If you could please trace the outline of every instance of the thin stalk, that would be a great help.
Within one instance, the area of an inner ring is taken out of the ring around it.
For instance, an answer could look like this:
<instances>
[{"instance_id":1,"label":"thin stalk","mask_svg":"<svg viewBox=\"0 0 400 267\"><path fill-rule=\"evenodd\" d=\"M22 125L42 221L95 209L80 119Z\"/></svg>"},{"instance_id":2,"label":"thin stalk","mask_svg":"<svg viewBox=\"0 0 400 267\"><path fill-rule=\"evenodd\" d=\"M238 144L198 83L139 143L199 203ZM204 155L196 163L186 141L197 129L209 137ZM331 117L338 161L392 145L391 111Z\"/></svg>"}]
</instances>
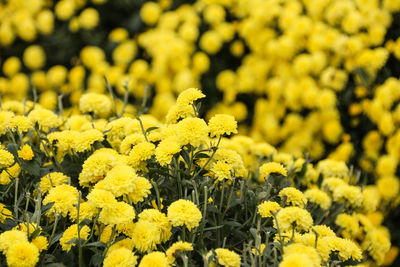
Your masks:
<instances>
[{"instance_id":1,"label":"thin stalk","mask_svg":"<svg viewBox=\"0 0 400 267\"><path fill-rule=\"evenodd\" d=\"M116 116L117 114L116 105L115 96L112 91L111 85L110 84L105 76L104 77L104 81L105 79L106 86L108 90L110 95L111 95L113 104L113 109L114 109L113 111Z\"/></svg>"},{"instance_id":2,"label":"thin stalk","mask_svg":"<svg viewBox=\"0 0 400 267\"><path fill-rule=\"evenodd\" d=\"M181 198L183 193L182 190L182 183L180 174L179 169L179 165L177 160L175 156L173 159L173 160L175 168L176 178L177 178L178 186L179 197Z\"/></svg>"},{"instance_id":3,"label":"thin stalk","mask_svg":"<svg viewBox=\"0 0 400 267\"><path fill-rule=\"evenodd\" d=\"M83 266L83 262L82 247L80 236L80 217L79 219L80 211L80 207L81 195L81 191L79 191L78 201L77 208L77 225L78 243L78 247L79 267L81 267Z\"/></svg>"},{"instance_id":4,"label":"thin stalk","mask_svg":"<svg viewBox=\"0 0 400 267\"><path fill-rule=\"evenodd\" d=\"M208 198L208 187L206 186L204 186L204 197L203 212L201 225L200 232L200 239L202 243L204 243L203 236L205 224L207 210Z\"/></svg>"},{"instance_id":5,"label":"thin stalk","mask_svg":"<svg viewBox=\"0 0 400 267\"><path fill-rule=\"evenodd\" d=\"M17 176L15 179L15 187L14 204L14 210L15 218L18 218L18 205L17 207L18 199L18 191L19 183L19 179Z\"/></svg>"},{"instance_id":6,"label":"thin stalk","mask_svg":"<svg viewBox=\"0 0 400 267\"><path fill-rule=\"evenodd\" d=\"M146 132L144 128L143 123L140 117L137 117L137 121L138 120L143 134L146 141L147 143L148 141L148 140Z\"/></svg>"},{"instance_id":7,"label":"thin stalk","mask_svg":"<svg viewBox=\"0 0 400 267\"><path fill-rule=\"evenodd\" d=\"M161 209L161 205L160 196L157 184L154 181L150 180L151 184L152 184L154 189L155 189L156 193L157 201L157 206L160 211Z\"/></svg>"},{"instance_id":8,"label":"thin stalk","mask_svg":"<svg viewBox=\"0 0 400 267\"><path fill-rule=\"evenodd\" d=\"M209 164L217 150L219 145L222 138L222 136L220 136L217 143L216 147L214 148L212 153L210 157L208 158L207 162L203 165L199 171L195 173L192 179L194 179L203 171L205 167Z\"/></svg>"},{"instance_id":9,"label":"thin stalk","mask_svg":"<svg viewBox=\"0 0 400 267\"><path fill-rule=\"evenodd\" d=\"M124 113L128 102L129 92L128 85L128 81L126 81L125 86L125 92L123 102L123 106L120 113L117 117L118 118L122 117Z\"/></svg>"},{"instance_id":10,"label":"thin stalk","mask_svg":"<svg viewBox=\"0 0 400 267\"><path fill-rule=\"evenodd\" d=\"M49 240L49 244L51 244L55 233L59 218L59 214L57 213L55 213L55 220L53 226L52 232L50 237Z\"/></svg>"}]
</instances>

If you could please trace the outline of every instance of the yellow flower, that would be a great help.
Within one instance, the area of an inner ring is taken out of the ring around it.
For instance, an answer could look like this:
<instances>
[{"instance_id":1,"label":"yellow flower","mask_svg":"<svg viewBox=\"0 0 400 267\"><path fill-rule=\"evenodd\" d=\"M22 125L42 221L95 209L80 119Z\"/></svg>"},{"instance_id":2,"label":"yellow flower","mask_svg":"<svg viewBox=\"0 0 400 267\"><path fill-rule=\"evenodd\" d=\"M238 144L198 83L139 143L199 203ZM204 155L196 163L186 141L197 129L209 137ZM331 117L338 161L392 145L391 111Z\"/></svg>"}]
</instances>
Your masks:
<instances>
[{"instance_id":1,"label":"yellow flower","mask_svg":"<svg viewBox=\"0 0 400 267\"><path fill-rule=\"evenodd\" d=\"M283 258L282 262L279 265L279 267L296 267L311 266L315 266L311 259L306 255L298 253L299 254L291 254Z\"/></svg>"},{"instance_id":2,"label":"yellow flower","mask_svg":"<svg viewBox=\"0 0 400 267\"><path fill-rule=\"evenodd\" d=\"M168 111L168 112L166 116L166 120L168 124L176 123L181 119L187 118L190 117L194 117L194 110L192 106L190 105L173 105Z\"/></svg>"},{"instance_id":3,"label":"yellow flower","mask_svg":"<svg viewBox=\"0 0 400 267\"><path fill-rule=\"evenodd\" d=\"M0 168L5 168L11 166L14 162L14 157L11 153L4 149L1 149L0 147Z\"/></svg>"},{"instance_id":4,"label":"yellow flower","mask_svg":"<svg viewBox=\"0 0 400 267\"><path fill-rule=\"evenodd\" d=\"M302 244L291 244L289 245L284 247L283 261L287 256L294 255L305 255L311 260L313 264L310 266L315 266L317 267L321 265L321 259L316 250L314 247L307 246Z\"/></svg>"},{"instance_id":5,"label":"yellow flower","mask_svg":"<svg viewBox=\"0 0 400 267\"><path fill-rule=\"evenodd\" d=\"M116 197L117 197L131 193L135 186L135 181L138 177L134 169L127 165L123 164L119 164L110 170L103 181L103 189L110 191Z\"/></svg>"},{"instance_id":6,"label":"yellow flower","mask_svg":"<svg viewBox=\"0 0 400 267\"><path fill-rule=\"evenodd\" d=\"M193 104L196 100L206 97L205 96L199 89L195 88L189 88L180 93L177 99L177 105L183 106L185 105L189 105Z\"/></svg>"},{"instance_id":7,"label":"yellow flower","mask_svg":"<svg viewBox=\"0 0 400 267\"><path fill-rule=\"evenodd\" d=\"M280 231L284 232L291 231L292 231L293 226L294 227L300 230L304 230L306 231L310 229L313 224L313 220L310 214L307 210L297 207L288 207L280 209L277 215L277 219L279 226ZM277 228L276 222L274 220L274 227Z\"/></svg>"},{"instance_id":8,"label":"yellow flower","mask_svg":"<svg viewBox=\"0 0 400 267\"><path fill-rule=\"evenodd\" d=\"M23 57L24 64L29 68L33 70L34 69L38 69L43 67L46 61L46 55L42 47L38 45L32 45L28 47L27 47L24 52Z\"/></svg>"},{"instance_id":9,"label":"yellow flower","mask_svg":"<svg viewBox=\"0 0 400 267\"><path fill-rule=\"evenodd\" d=\"M165 242L168 241L171 236L171 229L172 227L170 222L164 213L162 213L156 209L145 209L138 215L139 219L139 220L151 222L152 223L159 229L161 242Z\"/></svg>"},{"instance_id":10,"label":"yellow flower","mask_svg":"<svg viewBox=\"0 0 400 267\"><path fill-rule=\"evenodd\" d=\"M338 186L333 192L333 199L338 202L342 202L346 201L349 206L355 207L359 207L362 205L363 199L363 195L362 195L360 187L356 186L352 186L347 184L345 184Z\"/></svg>"},{"instance_id":11,"label":"yellow flower","mask_svg":"<svg viewBox=\"0 0 400 267\"><path fill-rule=\"evenodd\" d=\"M42 250L47 250L48 245L48 241L46 237L44 236L39 236L37 237L32 240L32 244L33 244L38 248L39 252L44 251Z\"/></svg>"},{"instance_id":12,"label":"yellow flower","mask_svg":"<svg viewBox=\"0 0 400 267\"><path fill-rule=\"evenodd\" d=\"M99 19L99 15L96 9L92 8L85 8L81 13L78 18L80 26L83 28L88 29L92 29L98 25Z\"/></svg>"},{"instance_id":13,"label":"yellow flower","mask_svg":"<svg viewBox=\"0 0 400 267\"><path fill-rule=\"evenodd\" d=\"M49 173L42 177L40 181L40 188L42 195L46 194L52 188L56 186L58 186L68 182L69 181L69 177L60 172L51 172L53 173Z\"/></svg>"},{"instance_id":14,"label":"yellow flower","mask_svg":"<svg viewBox=\"0 0 400 267\"><path fill-rule=\"evenodd\" d=\"M28 241L27 234L24 232L17 230L8 230L10 231L6 231L0 234L0 251L1 251L5 254L11 246L17 242L26 242Z\"/></svg>"},{"instance_id":15,"label":"yellow flower","mask_svg":"<svg viewBox=\"0 0 400 267\"><path fill-rule=\"evenodd\" d=\"M231 135L233 133L237 133L237 123L234 117L229 115L221 114L217 114L211 118L208 124L210 131L210 136L214 136L218 137L225 134L227 135Z\"/></svg>"},{"instance_id":16,"label":"yellow flower","mask_svg":"<svg viewBox=\"0 0 400 267\"><path fill-rule=\"evenodd\" d=\"M98 211L98 209L87 202L83 202L81 199L79 210L79 220L80 222L85 219L89 219L89 220L93 219ZM72 222L75 222L77 219L77 208L73 209L69 212L69 217Z\"/></svg>"},{"instance_id":17,"label":"yellow flower","mask_svg":"<svg viewBox=\"0 0 400 267\"><path fill-rule=\"evenodd\" d=\"M111 112L112 104L109 98L105 95L100 94L96 93L87 93L82 96L79 101L79 108L82 113L86 113L93 112L94 115L104 118L108 116Z\"/></svg>"},{"instance_id":18,"label":"yellow flower","mask_svg":"<svg viewBox=\"0 0 400 267\"><path fill-rule=\"evenodd\" d=\"M48 213L55 213L61 214L64 218L68 212L75 208L73 205L78 203L78 194L79 196L78 190L74 187L66 184L62 184L51 189L48 194L43 201L43 206L49 203L54 202L54 204Z\"/></svg>"},{"instance_id":19,"label":"yellow flower","mask_svg":"<svg viewBox=\"0 0 400 267\"><path fill-rule=\"evenodd\" d=\"M75 238L78 238L78 228L77 224L73 224L65 230L62 236L59 241L61 246L62 246L62 250L69 252L68 251L77 244L73 243L66 244L70 241ZM80 228L80 238L86 240L88 237L90 232L90 228L86 225L84 225L84 226Z\"/></svg>"},{"instance_id":20,"label":"yellow flower","mask_svg":"<svg viewBox=\"0 0 400 267\"><path fill-rule=\"evenodd\" d=\"M215 267L218 265L216 264L228 267L240 267L241 263L241 260L239 255L232 251L227 249L221 248L217 248L216 250L215 248L216 259L212 260L210 264L211 267ZM207 254L206 259L210 258L213 252L211 251Z\"/></svg>"},{"instance_id":21,"label":"yellow flower","mask_svg":"<svg viewBox=\"0 0 400 267\"><path fill-rule=\"evenodd\" d=\"M331 200L329 196L324 192L321 190L317 188L311 188L313 189L309 189L304 192L304 195L308 201L314 203L318 205L323 209L325 210L329 208L331 205Z\"/></svg>"},{"instance_id":22,"label":"yellow flower","mask_svg":"<svg viewBox=\"0 0 400 267\"><path fill-rule=\"evenodd\" d=\"M152 187L151 183L145 178L143 177L138 176L136 180L135 178L134 184L134 188L131 193L128 194L128 196L130 201L135 204L144 200L151 192L150 190Z\"/></svg>"},{"instance_id":23,"label":"yellow flower","mask_svg":"<svg viewBox=\"0 0 400 267\"><path fill-rule=\"evenodd\" d=\"M258 205L258 214L259 214L264 218L272 217L272 216L271 212L275 213L281 208L279 204L275 202L271 201L264 201L264 202Z\"/></svg>"},{"instance_id":24,"label":"yellow flower","mask_svg":"<svg viewBox=\"0 0 400 267\"><path fill-rule=\"evenodd\" d=\"M185 118L178 123L177 132L177 137L179 141L180 141L182 145L190 144L195 147L199 147L203 143L207 141L209 130L207 125L203 119L197 118Z\"/></svg>"},{"instance_id":25,"label":"yellow flower","mask_svg":"<svg viewBox=\"0 0 400 267\"><path fill-rule=\"evenodd\" d=\"M260 168L260 181L262 182L266 180L270 174L279 174L285 176L287 176L287 171L283 165L279 163L275 162L270 162L263 164Z\"/></svg>"},{"instance_id":26,"label":"yellow flower","mask_svg":"<svg viewBox=\"0 0 400 267\"><path fill-rule=\"evenodd\" d=\"M169 265L169 263L165 253L156 251L157 252L152 252L144 256L141 261L138 267L168 267Z\"/></svg>"},{"instance_id":27,"label":"yellow flower","mask_svg":"<svg viewBox=\"0 0 400 267\"><path fill-rule=\"evenodd\" d=\"M188 200L181 199L172 203L168 208L167 217L171 222L173 226L181 226L185 225L190 232L193 227L198 227L201 218L202 220L202 215L200 211L194 203Z\"/></svg>"},{"instance_id":28,"label":"yellow flower","mask_svg":"<svg viewBox=\"0 0 400 267\"><path fill-rule=\"evenodd\" d=\"M46 131L52 128L59 126L59 120L56 114L53 112L49 110L42 108L36 108L30 112L28 116L28 117L31 121L33 124L38 123L38 126L39 124L41 130Z\"/></svg>"},{"instance_id":29,"label":"yellow flower","mask_svg":"<svg viewBox=\"0 0 400 267\"><path fill-rule=\"evenodd\" d=\"M116 205L117 201L112 193L108 191L101 189L97 189L95 188L87 195L88 203L98 208L102 208L109 207L111 208Z\"/></svg>"},{"instance_id":30,"label":"yellow flower","mask_svg":"<svg viewBox=\"0 0 400 267\"><path fill-rule=\"evenodd\" d=\"M350 235L354 236L358 233L359 229L359 222L357 218L353 215L345 214L346 213L341 213L336 217L335 224L339 226L345 230L346 231L342 233L342 236L345 236L346 233L350 233Z\"/></svg>"},{"instance_id":31,"label":"yellow flower","mask_svg":"<svg viewBox=\"0 0 400 267\"><path fill-rule=\"evenodd\" d=\"M175 137L171 137L163 140L159 143L157 147L155 152L156 158L159 163L161 166L165 166L171 163L172 158L175 154L180 152L181 148L181 146L178 142Z\"/></svg>"},{"instance_id":32,"label":"yellow flower","mask_svg":"<svg viewBox=\"0 0 400 267\"><path fill-rule=\"evenodd\" d=\"M12 217L12 212L6 208L4 204L0 203L0 222L3 223L4 223L4 222L7 218L11 219Z\"/></svg>"},{"instance_id":33,"label":"yellow flower","mask_svg":"<svg viewBox=\"0 0 400 267\"><path fill-rule=\"evenodd\" d=\"M117 203L111 206L107 206L102 209L99 215L99 222L109 225L122 224L126 224L132 222L136 215L134 210L132 206L127 203L123 202L117 202Z\"/></svg>"},{"instance_id":34,"label":"yellow flower","mask_svg":"<svg viewBox=\"0 0 400 267\"><path fill-rule=\"evenodd\" d=\"M140 16L145 23L149 25L151 25L155 24L158 20L162 10L161 9L158 3L152 2L146 2L142 7L140 11Z\"/></svg>"},{"instance_id":35,"label":"yellow flower","mask_svg":"<svg viewBox=\"0 0 400 267\"><path fill-rule=\"evenodd\" d=\"M222 161L218 161L214 164L213 164L210 170L210 171L214 173L214 178L218 181L223 181L224 179L231 180L232 180L232 174L231 176L232 166Z\"/></svg>"},{"instance_id":36,"label":"yellow flower","mask_svg":"<svg viewBox=\"0 0 400 267\"><path fill-rule=\"evenodd\" d=\"M158 227L153 223L149 221L145 220L139 220L138 222L134 224L134 226L132 234L132 240L134 244L134 246L138 251L143 252L149 251L155 248L156 244L159 243L160 239L160 232Z\"/></svg>"},{"instance_id":37,"label":"yellow flower","mask_svg":"<svg viewBox=\"0 0 400 267\"><path fill-rule=\"evenodd\" d=\"M307 205L307 200L304 196L302 192L297 189L293 187L285 187L287 188L283 188L279 193L279 197L286 200L286 202L291 204L294 206L302 207L303 208L306 203Z\"/></svg>"},{"instance_id":38,"label":"yellow flower","mask_svg":"<svg viewBox=\"0 0 400 267\"><path fill-rule=\"evenodd\" d=\"M103 265L105 267L116 267L114 266L123 267L127 267L136 266L137 262L137 258L132 251L126 248L122 247L120 248L115 249L109 253L107 253L107 255L104 260Z\"/></svg>"},{"instance_id":39,"label":"yellow flower","mask_svg":"<svg viewBox=\"0 0 400 267\"><path fill-rule=\"evenodd\" d=\"M190 243L181 241L177 241L179 242L176 242L169 247L166 252L166 255L170 264L172 264L175 260L175 259L178 255L179 252L184 251L192 251L193 249L193 245Z\"/></svg>"},{"instance_id":40,"label":"yellow flower","mask_svg":"<svg viewBox=\"0 0 400 267\"><path fill-rule=\"evenodd\" d=\"M18 156L24 160L29 160L33 159L34 155L34 154L30 146L31 145L25 144L26 145L22 146L18 152Z\"/></svg>"},{"instance_id":41,"label":"yellow flower","mask_svg":"<svg viewBox=\"0 0 400 267\"><path fill-rule=\"evenodd\" d=\"M155 145L149 142L143 142L138 144L133 147L129 154L130 159L130 163L133 167L137 167L141 164L140 163L151 158L155 151Z\"/></svg>"},{"instance_id":42,"label":"yellow flower","mask_svg":"<svg viewBox=\"0 0 400 267\"><path fill-rule=\"evenodd\" d=\"M33 129L33 127L32 123L27 117L19 115L13 117L7 122L9 123L9 127L12 131L16 131L17 130L21 133L27 132L29 130Z\"/></svg>"},{"instance_id":43,"label":"yellow flower","mask_svg":"<svg viewBox=\"0 0 400 267\"><path fill-rule=\"evenodd\" d=\"M22 242L17 242L13 241L13 243L8 250L6 254L6 257L8 266L13 267L34 267L39 260L39 251L37 247L31 243L27 242L28 241Z\"/></svg>"},{"instance_id":44,"label":"yellow flower","mask_svg":"<svg viewBox=\"0 0 400 267\"><path fill-rule=\"evenodd\" d=\"M384 231L387 229L383 230L378 228L379 229L373 229L367 232L366 236L363 243L361 245L364 250L367 250L372 257L376 262L379 266L380 265L384 262L386 253L389 251L391 246L390 237L387 232Z\"/></svg>"},{"instance_id":45,"label":"yellow flower","mask_svg":"<svg viewBox=\"0 0 400 267\"><path fill-rule=\"evenodd\" d=\"M381 195L383 199L387 200L391 200L397 196L399 191L400 185L398 178L391 176L381 177L377 182L377 186Z\"/></svg>"}]
</instances>

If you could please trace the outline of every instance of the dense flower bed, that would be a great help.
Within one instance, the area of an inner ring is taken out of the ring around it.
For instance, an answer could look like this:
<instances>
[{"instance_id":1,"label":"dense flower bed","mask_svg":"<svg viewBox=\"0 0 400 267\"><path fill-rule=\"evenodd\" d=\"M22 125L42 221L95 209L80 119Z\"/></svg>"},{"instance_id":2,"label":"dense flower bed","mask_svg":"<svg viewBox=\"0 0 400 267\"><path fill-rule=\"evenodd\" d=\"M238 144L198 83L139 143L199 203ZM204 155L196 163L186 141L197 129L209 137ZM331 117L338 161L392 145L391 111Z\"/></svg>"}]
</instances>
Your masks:
<instances>
[{"instance_id":1,"label":"dense flower bed","mask_svg":"<svg viewBox=\"0 0 400 267\"><path fill-rule=\"evenodd\" d=\"M0 211L0 264L11 266L159 266L265 266L269 265L296 266L390 265L396 257L400 240L398 228L400 125L400 30L400 0L206 0L190 1L60 0L8 0L0 3L0 142Z\"/></svg>"}]
</instances>

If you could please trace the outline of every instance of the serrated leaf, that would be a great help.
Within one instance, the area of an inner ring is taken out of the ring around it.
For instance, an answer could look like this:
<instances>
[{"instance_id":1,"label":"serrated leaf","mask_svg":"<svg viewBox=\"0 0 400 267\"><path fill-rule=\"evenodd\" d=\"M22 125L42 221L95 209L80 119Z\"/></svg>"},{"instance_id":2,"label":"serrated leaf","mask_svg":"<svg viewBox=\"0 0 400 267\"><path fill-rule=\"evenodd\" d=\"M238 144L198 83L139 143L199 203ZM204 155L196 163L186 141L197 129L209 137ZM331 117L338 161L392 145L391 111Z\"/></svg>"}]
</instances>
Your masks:
<instances>
[{"instance_id":1,"label":"serrated leaf","mask_svg":"<svg viewBox=\"0 0 400 267\"><path fill-rule=\"evenodd\" d=\"M224 225L228 225L234 227L242 227L242 224L239 223L235 221L224 221L223 223Z\"/></svg>"},{"instance_id":2,"label":"serrated leaf","mask_svg":"<svg viewBox=\"0 0 400 267\"><path fill-rule=\"evenodd\" d=\"M61 237L62 237L63 233L58 233L60 234L56 234L53 238L49 245L49 247L55 243L58 242Z\"/></svg>"},{"instance_id":3,"label":"serrated leaf","mask_svg":"<svg viewBox=\"0 0 400 267\"><path fill-rule=\"evenodd\" d=\"M84 219L79 223L79 227L84 227L82 226L89 225L91 222L91 220L86 218Z\"/></svg>"},{"instance_id":4,"label":"serrated leaf","mask_svg":"<svg viewBox=\"0 0 400 267\"><path fill-rule=\"evenodd\" d=\"M40 176L40 165L36 160L32 160L30 161L23 161L21 165L21 168L26 171L33 176Z\"/></svg>"},{"instance_id":5,"label":"serrated leaf","mask_svg":"<svg viewBox=\"0 0 400 267\"><path fill-rule=\"evenodd\" d=\"M184 160L187 165L191 164L190 163L190 157L188 152L184 149L182 150L181 150L180 154Z\"/></svg>"}]
</instances>

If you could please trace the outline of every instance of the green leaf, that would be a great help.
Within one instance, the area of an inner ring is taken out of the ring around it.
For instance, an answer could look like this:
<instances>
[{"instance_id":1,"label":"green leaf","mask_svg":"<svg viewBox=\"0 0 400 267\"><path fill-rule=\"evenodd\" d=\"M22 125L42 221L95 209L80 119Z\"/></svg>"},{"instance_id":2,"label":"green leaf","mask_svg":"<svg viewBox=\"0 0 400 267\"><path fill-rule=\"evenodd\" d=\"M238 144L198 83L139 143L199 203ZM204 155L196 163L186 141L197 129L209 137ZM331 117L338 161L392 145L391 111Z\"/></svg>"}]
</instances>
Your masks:
<instances>
[{"instance_id":1,"label":"green leaf","mask_svg":"<svg viewBox=\"0 0 400 267\"><path fill-rule=\"evenodd\" d=\"M209 158L210 156L208 154L202 153L196 153L194 157L195 158Z\"/></svg>"},{"instance_id":2,"label":"green leaf","mask_svg":"<svg viewBox=\"0 0 400 267\"><path fill-rule=\"evenodd\" d=\"M78 244L80 239L81 243L82 243L86 240L81 238L79 238L81 239L77 238L74 238L69 241L65 243L68 244Z\"/></svg>"},{"instance_id":3,"label":"green leaf","mask_svg":"<svg viewBox=\"0 0 400 267\"><path fill-rule=\"evenodd\" d=\"M238 228L242 227L242 224L239 223L235 221L224 221L223 223L224 225L228 225L234 227L240 227Z\"/></svg>"},{"instance_id":4,"label":"green leaf","mask_svg":"<svg viewBox=\"0 0 400 267\"><path fill-rule=\"evenodd\" d=\"M15 158L18 158L18 148L17 144L13 143L9 143L7 146L7 150L12 154L13 154Z\"/></svg>"},{"instance_id":5,"label":"green leaf","mask_svg":"<svg viewBox=\"0 0 400 267\"><path fill-rule=\"evenodd\" d=\"M26 171L33 176L40 176L40 164L35 160L31 160L29 161L22 161L21 166L22 169Z\"/></svg>"},{"instance_id":6,"label":"green leaf","mask_svg":"<svg viewBox=\"0 0 400 267\"><path fill-rule=\"evenodd\" d=\"M91 222L91 220L86 218L84 219L79 223L79 227L84 227L82 226L89 225Z\"/></svg>"},{"instance_id":7,"label":"green leaf","mask_svg":"<svg viewBox=\"0 0 400 267\"><path fill-rule=\"evenodd\" d=\"M55 202L51 202L49 203L48 203L42 207L41 211L42 213L43 214L50 210L53 206Z\"/></svg>"},{"instance_id":8,"label":"green leaf","mask_svg":"<svg viewBox=\"0 0 400 267\"><path fill-rule=\"evenodd\" d=\"M58 242L61 237L62 237L63 233L58 233L60 234L56 234L53 238L50 244L49 243L49 247L55 243Z\"/></svg>"},{"instance_id":9,"label":"green leaf","mask_svg":"<svg viewBox=\"0 0 400 267\"><path fill-rule=\"evenodd\" d=\"M188 166L190 163L190 157L188 152L184 149L182 150L181 150L180 154Z\"/></svg>"},{"instance_id":10,"label":"green leaf","mask_svg":"<svg viewBox=\"0 0 400 267\"><path fill-rule=\"evenodd\" d=\"M145 132L148 133L159 128L160 127L149 127L148 130L147 128Z\"/></svg>"},{"instance_id":11,"label":"green leaf","mask_svg":"<svg viewBox=\"0 0 400 267\"><path fill-rule=\"evenodd\" d=\"M92 256L91 260L91 264L95 266L101 266L101 265L103 262L103 257L101 256L102 255L96 254Z\"/></svg>"},{"instance_id":12,"label":"green leaf","mask_svg":"<svg viewBox=\"0 0 400 267\"><path fill-rule=\"evenodd\" d=\"M85 246L92 247L105 247L106 245L105 243L101 242L97 241L99 242L94 242L86 244Z\"/></svg>"}]
</instances>

